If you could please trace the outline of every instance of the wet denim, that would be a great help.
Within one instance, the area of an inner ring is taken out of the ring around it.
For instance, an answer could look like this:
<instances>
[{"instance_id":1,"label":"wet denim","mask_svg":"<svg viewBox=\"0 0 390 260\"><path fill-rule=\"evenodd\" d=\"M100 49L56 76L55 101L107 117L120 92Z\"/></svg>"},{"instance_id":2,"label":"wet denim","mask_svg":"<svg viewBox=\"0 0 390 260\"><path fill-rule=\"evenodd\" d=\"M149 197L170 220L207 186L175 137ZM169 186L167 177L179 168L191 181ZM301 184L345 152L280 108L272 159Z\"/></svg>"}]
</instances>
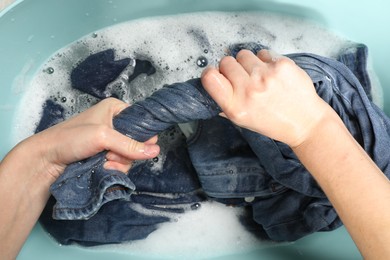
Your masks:
<instances>
[{"instance_id":1,"label":"wet denim","mask_svg":"<svg viewBox=\"0 0 390 260\"><path fill-rule=\"evenodd\" d=\"M221 111L214 101L210 98L202 86L199 79L194 79L186 82L169 85L155 92L149 97L125 109L113 119L114 128L120 132L138 141L144 141L178 123L214 117ZM69 165L62 174L50 188L51 193L57 200L53 210L53 218L58 219L87 219L94 215L104 203L117 199L129 199L135 188L132 180L120 172L113 170L107 170L103 168L106 152L102 152L90 158Z\"/></svg>"},{"instance_id":2,"label":"wet denim","mask_svg":"<svg viewBox=\"0 0 390 260\"><path fill-rule=\"evenodd\" d=\"M130 82L132 81L140 75L142 74L146 74L147 76L154 75L152 74L156 73L156 69L150 61L146 60L135 59L135 65L134 69L132 73L128 78L128 82Z\"/></svg>"},{"instance_id":3,"label":"wet denim","mask_svg":"<svg viewBox=\"0 0 390 260\"><path fill-rule=\"evenodd\" d=\"M60 243L65 245L75 243L85 246L90 246L136 240L145 238L163 223L173 221L181 214L189 210L196 210L201 207L202 202L207 199L205 194L201 189L200 184L186 149L186 139L181 133L179 128L175 126L168 129L158 136L162 150L158 157L148 160L136 162L128 174L137 188L127 200L114 200L109 203L102 204L98 212L86 220L82 219L76 220L56 220L52 218L56 202L53 196L46 206L40 218L41 225ZM123 178L127 176L122 174Z\"/></svg>"},{"instance_id":4,"label":"wet denim","mask_svg":"<svg viewBox=\"0 0 390 260\"><path fill-rule=\"evenodd\" d=\"M72 87L81 91L89 94L95 97L102 99L108 97L105 92L107 85L116 79L120 74L130 63L131 59L127 58L119 60L115 60L115 51L112 49L108 49L103 51L93 54L89 56L74 68L71 73L71 83Z\"/></svg>"},{"instance_id":5,"label":"wet denim","mask_svg":"<svg viewBox=\"0 0 390 260\"><path fill-rule=\"evenodd\" d=\"M354 44L347 46L341 50L337 59L339 61L348 67L354 74L361 84L366 93L370 100L372 100L372 93L371 81L367 71L367 65L368 49L366 45L362 44Z\"/></svg>"},{"instance_id":6,"label":"wet denim","mask_svg":"<svg viewBox=\"0 0 390 260\"><path fill-rule=\"evenodd\" d=\"M155 92L152 96L130 107L113 120L115 128L140 141L145 140L176 123L198 120L197 126L188 139L188 150L191 162L194 166L204 192L210 197L227 204L250 207L253 214L253 220L260 225L271 239L281 241L297 239L313 232L331 230L342 224L332 206L318 185L296 157L290 148L286 145L245 129L234 126L227 120L215 117L220 110L201 87L199 78L183 83L178 83ZM315 55L302 53L288 55L309 74L319 95L335 109L353 135L388 177L389 155L386 155L385 148L389 146L389 120L386 115L370 101L359 81L351 71L340 62ZM63 188L72 190L76 185L70 178L68 183L63 183ZM150 197L150 207L154 207L153 203L157 203L157 193ZM130 190L133 194L127 198L129 203L137 199L137 193ZM173 196L159 193L165 204ZM57 200L68 208L74 206L58 197ZM83 209L77 209L71 217L78 216ZM102 207L123 201L116 200L100 206ZM135 187L149 182L145 180L137 184L131 181ZM67 171L63 176L78 176ZM100 216L99 212L88 221ZM144 207L146 200L138 202ZM149 188L153 190L156 185L152 184ZM252 51L256 50L256 45L252 45ZM147 199L149 194L145 193L143 198ZM352 57L359 58L359 54ZM122 231L116 235L121 236Z\"/></svg>"},{"instance_id":7,"label":"wet denim","mask_svg":"<svg viewBox=\"0 0 390 260\"><path fill-rule=\"evenodd\" d=\"M248 143L241 134L240 128L234 125L227 119L220 117L216 117L208 120L200 120L194 133L188 137L188 150L193 164L199 177L203 190L210 196L216 198L228 198L265 196L270 196L286 190L268 174Z\"/></svg>"},{"instance_id":8,"label":"wet denim","mask_svg":"<svg viewBox=\"0 0 390 260\"><path fill-rule=\"evenodd\" d=\"M56 220L52 218L52 209L56 201L51 197L39 220L41 224L49 234L57 240L61 244L66 245L76 243L85 246L90 246L136 240L146 238L149 234L157 229L159 224L169 221L171 218L162 214L156 214L152 212L153 210L136 203L129 203L129 201L119 200L111 203L105 204L100 209L99 213L88 220Z\"/></svg>"},{"instance_id":9,"label":"wet denim","mask_svg":"<svg viewBox=\"0 0 390 260\"><path fill-rule=\"evenodd\" d=\"M65 109L59 104L58 104L52 100L48 99L50 100L46 100L42 107L42 115L40 120L35 130L35 134L46 129L56 124L65 120Z\"/></svg>"}]
</instances>

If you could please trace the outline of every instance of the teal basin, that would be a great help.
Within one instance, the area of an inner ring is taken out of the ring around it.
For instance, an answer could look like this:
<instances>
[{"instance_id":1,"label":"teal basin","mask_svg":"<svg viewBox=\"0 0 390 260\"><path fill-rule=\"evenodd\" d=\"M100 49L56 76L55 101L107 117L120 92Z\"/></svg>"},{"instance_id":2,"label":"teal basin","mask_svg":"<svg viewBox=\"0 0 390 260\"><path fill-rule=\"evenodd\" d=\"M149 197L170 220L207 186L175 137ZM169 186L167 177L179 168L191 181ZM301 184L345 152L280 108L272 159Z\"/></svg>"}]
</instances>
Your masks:
<instances>
[{"instance_id":1,"label":"teal basin","mask_svg":"<svg viewBox=\"0 0 390 260\"><path fill-rule=\"evenodd\" d=\"M345 0L287 0L283 1L239 0L160 0L146 1L124 0L25 0L16 2L0 12L0 120L1 124L0 159L14 146L12 137L13 122L18 107L24 105L20 102L26 90L27 84L43 63L57 50L89 33L113 24L143 17L157 16L202 11L233 11L262 10L297 16L315 21L354 41L364 43L369 47L373 67L383 88L383 103L385 112L390 115L390 73L387 73L390 56L388 49L390 45L390 35L384 27L390 24L387 1L377 0L353 2ZM340 228L334 231L314 234L294 242L255 250L245 253L221 256L213 259L268 259L362 259L352 240L344 228ZM18 257L19 260L32 259L95 259L150 259L146 251L144 255L132 255L123 251L86 249L74 246L62 246L53 241L38 224L33 230Z\"/></svg>"}]
</instances>

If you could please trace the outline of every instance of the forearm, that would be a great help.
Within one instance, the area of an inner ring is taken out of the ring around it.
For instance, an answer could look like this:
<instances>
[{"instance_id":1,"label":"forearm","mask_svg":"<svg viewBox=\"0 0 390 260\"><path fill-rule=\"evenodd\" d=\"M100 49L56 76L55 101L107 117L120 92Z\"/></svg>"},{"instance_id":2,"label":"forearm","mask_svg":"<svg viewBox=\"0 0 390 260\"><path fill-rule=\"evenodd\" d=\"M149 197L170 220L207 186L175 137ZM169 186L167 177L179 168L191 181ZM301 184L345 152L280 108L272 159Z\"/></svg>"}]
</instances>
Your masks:
<instances>
[{"instance_id":1,"label":"forearm","mask_svg":"<svg viewBox=\"0 0 390 260\"><path fill-rule=\"evenodd\" d=\"M388 259L390 255L390 232L382 232L390 229L390 183L386 177L353 138L335 113L327 113L319 125L313 130L313 134L303 143L293 149L301 161L318 182L334 206L365 259Z\"/></svg>"},{"instance_id":2,"label":"forearm","mask_svg":"<svg viewBox=\"0 0 390 260\"><path fill-rule=\"evenodd\" d=\"M14 259L17 255L27 237L40 215L46 203L49 196L49 187L51 182L51 178L43 174L48 169L44 169L45 165L41 163L40 148L42 144L36 143L35 140L28 139L17 146L4 158L0 165L0 209L1 207L0 221L1 225L0 230L0 251L1 259Z\"/></svg>"}]
</instances>

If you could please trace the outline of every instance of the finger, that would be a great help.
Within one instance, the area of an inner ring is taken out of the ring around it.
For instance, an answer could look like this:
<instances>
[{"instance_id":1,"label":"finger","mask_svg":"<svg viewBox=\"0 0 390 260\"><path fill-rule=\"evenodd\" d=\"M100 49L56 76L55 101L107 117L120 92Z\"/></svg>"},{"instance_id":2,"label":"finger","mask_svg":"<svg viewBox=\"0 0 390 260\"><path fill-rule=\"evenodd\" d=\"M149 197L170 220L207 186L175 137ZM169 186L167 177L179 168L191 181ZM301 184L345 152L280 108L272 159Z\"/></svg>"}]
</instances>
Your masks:
<instances>
[{"instance_id":1,"label":"finger","mask_svg":"<svg viewBox=\"0 0 390 260\"><path fill-rule=\"evenodd\" d=\"M106 138L105 149L113 152L129 159L136 160L140 160L152 158L156 157L160 151L160 147L156 144L150 143L150 144L138 142L110 128Z\"/></svg>"},{"instance_id":2,"label":"finger","mask_svg":"<svg viewBox=\"0 0 390 260\"><path fill-rule=\"evenodd\" d=\"M257 54L258 58L264 62L269 63L275 62L279 59L285 56L283 56L274 51L265 49L261 49Z\"/></svg>"},{"instance_id":3,"label":"finger","mask_svg":"<svg viewBox=\"0 0 390 260\"><path fill-rule=\"evenodd\" d=\"M119 114L120 112L130 106L130 105L118 99L112 98L108 98L104 100L107 100L113 104L109 104L110 106L112 115L115 116Z\"/></svg>"},{"instance_id":4,"label":"finger","mask_svg":"<svg viewBox=\"0 0 390 260\"><path fill-rule=\"evenodd\" d=\"M223 111L228 107L233 96L233 88L229 80L223 75L215 68L209 67L203 71L201 78L202 84L205 89L209 94L221 108Z\"/></svg>"},{"instance_id":5,"label":"finger","mask_svg":"<svg viewBox=\"0 0 390 260\"><path fill-rule=\"evenodd\" d=\"M133 160L132 160L128 158L115 153L111 151L108 151L105 157L109 161L116 162L122 164L128 164L128 165L132 164Z\"/></svg>"},{"instance_id":6,"label":"finger","mask_svg":"<svg viewBox=\"0 0 390 260\"><path fill-rule=\"evenodd\" d=\"M158 140L158 136L157 135L153 137L146 141L145 140L145 144L156 144Z\"/></svg>"},{"instance_id":7,"label":"finger","mask_svg":"<svg viewBox=\"0 0 390 260\"><path fill-rule=\"evenodd\" d=\"M122 164L118 162L114 161L109 161L105 162L104 165L103 165L105 169L114 170L116 170L124 173L127 174L132 166L132 163L128 164Z\"/></svg>"},{"instance_id":8,"label":"finger","mask_svg":"<svg viewBox=\"0 0 390 260\"><path fill-rule=\"evenodd\" d=\"M238 63L236 59L230 56L226 56L228 57L225 57L220 61L219 68L220 73L223 75L230 81L233 88L240 86L248 80L249 76L245 69L242 67L240 63Z\"/></svg>"},{"instance_id":9,"label":"finger","mask_svg":"<svg viewBox=\"0 0 390 260\"><path fill-rule=\"evenodd\" d=\"M220 116L224 118L228 118L226 114L224 112L220 112L222 113L219 113L219 117Z\"/></svg>"},{"instance_id":10,"label":"finger","mask_svg":"<svg viewBox=\"0 0 390 260\"><path fill-rule=\"evenodd\" d=\"M251 51L247 50L241 50L237 55L237 62L244 68L246 72L250 75L253 73L253 69L255 68L259 68L261 71L261 67L265 67L265 66L264 62L255 55Z\"/></svg>"},{"instance_id":11,"label":"finger","mask_svg":"<svg viewBox=\"0 0 390 260\"><path fill-rule=\"evenodd\" d=\"M112 124L112 118L118 114L124 109L130 105L118 99L114 98L106 98L95 105L89 108L82 113L76 116L78 120L84 123L90 123L94 124L98 123L102 123L110 125Z\"/></svg>"}]
</instances>

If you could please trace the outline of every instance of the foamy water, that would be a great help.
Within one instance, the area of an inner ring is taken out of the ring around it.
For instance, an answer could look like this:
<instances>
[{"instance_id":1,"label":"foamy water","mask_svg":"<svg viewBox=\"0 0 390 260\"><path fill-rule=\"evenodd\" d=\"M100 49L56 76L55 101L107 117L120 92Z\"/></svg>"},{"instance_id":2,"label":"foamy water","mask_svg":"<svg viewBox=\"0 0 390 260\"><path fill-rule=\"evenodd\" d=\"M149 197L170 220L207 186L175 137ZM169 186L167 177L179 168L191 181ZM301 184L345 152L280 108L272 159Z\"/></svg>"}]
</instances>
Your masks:
<instances>
[{"instance_id":1,"label":"foamy water","mask_svg":"<svg viewBox=\"0 0 390 260\"><path fill-rule=\"evenodd\" d=\"M163 85L200 76L203 68L197 65L207 60L208 64L216 66L221 57L227 55L227 46L237 43L257 42L283 54L299 52L310 52L329 57L336 57L341 48L351 42L315 24L295 18L260 12L231 13L209 12L137 20L119 24L91 33L58 51L46 62L28 85L15 121L15 143L32 134L41 115L42 105L47 98L55 99L65 107L67 116L80 112L98 101L94 98L71 88L70 81L70 73L73 67L91 54L110 48L116 49L116 59L129 58L150 60L158 71L151 76L141 75L129 84L126 80L134 64L130 65L116 81L121 86L122 96L129 104L144 98ZM242 227L238 220L239 209L232 208L216 203L203 203L200 209L186 213L178 217L176 222L164 224L146 239L118 246L102 247L97 250L107 250L124 251L130 254L144 254L161 257L174 254L181 257L198 256L206 257L249 250L261 246L269 246L269 244L260 241ZM380 103L380 97L375 99Z\"/></svg>"},{"instance_id":2,"label":"foamy water","mask_svg":"<svg viewBox=\"0 0 390 260\"><path fill-rule=\"evenodd\" d=\"M180 216L173 222L162 224L160 228L149 235L147 239L117 245L101 246L94 249L95 250L123 252L127 252L133 256L147 256L155 258L172 258L173 256L178 259L195 259L215 257L225 255L242 253L261 248L276 246L277 243L267 241L261 241L252 234L247 232L239 221L238 217L242 211L238 208L229 207L216 202L206 202L201 204L199 209L186 213Z\"/></svg>"}]
</instances>

